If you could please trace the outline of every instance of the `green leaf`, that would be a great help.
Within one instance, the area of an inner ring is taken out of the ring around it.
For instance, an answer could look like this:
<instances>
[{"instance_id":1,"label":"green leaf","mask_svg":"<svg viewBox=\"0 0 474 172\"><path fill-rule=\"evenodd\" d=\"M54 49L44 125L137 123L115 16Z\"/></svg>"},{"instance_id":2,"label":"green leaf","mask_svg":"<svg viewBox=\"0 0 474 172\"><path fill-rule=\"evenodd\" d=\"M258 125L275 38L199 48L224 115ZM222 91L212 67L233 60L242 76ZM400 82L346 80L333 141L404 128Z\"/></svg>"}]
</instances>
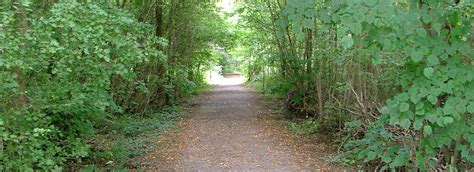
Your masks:
<instances>
[{"instance_id":1,"label":"green leaf","mask_svg":"<svg viewBox=\"0 0 474 172\"><path fill-rule=\"evenodd\" d=\"M343 37L341 41L342 47L346 49L348 49L352 47L354 43L354 40L353 40L351 35L347 35Z\"/></svg>"},{"instance_id":2,"label":"green leaf","mask_svg":"<svg viewBox=\"0 0 474 172\"><path fill-rule=\"evenodd\" d=\"M453 106L448 104L449 105L445 105L443 108L443 113L449 115L454 113L455 111L454 107Z\"/></svg>"},{"instance_id":3,"label":"green leaf","mask_svg":"<svg viewBox=\"0 0 474 172\"><path fill-rule=\"evenodd\" d=\"M409 100L409 94L405 93L402 93L398 95L394 98L397 100L401 102Z\"/></svg>"},{"instance_id":4,"label":"green leaf","mask_svg":"<svg viewBox=\"0 0 474 172\"><path fill-rule=\"evenodd\" d=\"M453 123L454 119L451 117L444 117L444 123L445 125Z\"/></svg>"},{"instance_id":5,"label":"green leaf","mask_svg":"<svg viewBox=\"0 0 474 172\"><path fill-rule=\"evenodd\" d=\"M422 128L423 124L423 119L419 118L417 118L413 124L413 128L416 130L420 130Z\"/></svg>"},{"instance_id":6,"label":"green leaf","mask_svg":"<svg viewBox=\"0 0 474 172\"><path fill-rule=\"evenodd\" d=\"M467 111L470 113L474 113L474 103L471 102L467 107Z\"/></svg>"},{"instance_id":7,"label":"green leaf","mask_svg":"<svg viewBox=\"0 0 474 172\"><path fill-rule=\"evenodd\" d=\"M460 102L455 105L456 111L461 114L465 113L466 111L467 113L467 109L466 105L467 107L466 103L460 101Z\"/></svg>"},{"instance_id":8,"label":"green leaf","mask_svg":"<svg viewBox=\"0 0 474 172\"><path fill-rule=\"evenodd\" d=\"M298 40L302 40L306 37L305 36L304 32L300 31L296 32L295 33L296 37Z\"/></svg>"},{"instance_id":9,"label":"green leaf","mask_svg":"<svg viewBox=\"0 0 474 172\"><path fill-rule=\"evenodd\" d=\"M432 76L434 71L432 67L427 67L429 68L425 68L423 72L426 77L429 78Z\"/></svg>"},{"instance_id":10,"label":"green leaf","mask_svg":"<svg viewBox=\"0 0 474 172\"><path fill-rule=\"evenodd\" d=\"M436 113L428 113L424 116L426 117L424 118L431 122L435 122L438 117Z\"/></svg>"},{"instance_id":11,"label":"green leaf","mask_svg":"<svg viewBox=\"0 0 474 172\"><path fill-rule=\"evenodd\" d=\"M443 26L441 23L434 23L432 26L433 30L437 32L435 33L440 33L441 30Z\"/></svg>"},{"instance_id":12,"label":"green leaf","mask_svg":"<svg viewBox=\"0 0 474 172\"><path fill-rule=\"evenodd\" d=\"M432 95L428 95L427 98L427 99L431 104L435 105L436 104L438 100L437 97L436 97Z\"/></svg>"},{"instance_id":13,"label":"green leaf","mask_svg":"<svg viewBox=\"0 0 474 172\"><path fill-rule=\"evenodd\" d=\"M432 130L431 126L427 125L423 127L423 130L426 135L431 135L432 131Z\"/></svg>"},{"instance_id":14,"label":"green leaf","mask_svg":"<svg viewBox=\"0 0 474 172\"><path fill-rule=\"evenodd\" d=\"M325 23L330 23L331 21L331 16L329 16L328 11L324 9L322 10L320 10L319 15L321 20Z\"/></svg>"},{"instance_id":15,"label":"green leaf","mask_svg":"<svg viewBox=\"0 0 474 172\"><path fill-rule=\"evenodd\" d=\"M297 34L301 32L302 32L302 28L301 23L294 23L292 27L292 32L296 33Z\"/></svg>"},{"instance_id":16,"label":"green leaf","mask_svg":"<svg viewBox=\"0 0 474 172\"><path fill-rule=\"evenodd\" d=\"M409 105L408 103L404 102L403 101L400 105L400 112L404 112L408 111L410 106Z\"/></svg>"},{"instance_id":17,"label":"green leaf","mask_svg":"<svg viewBox=\"0 0 474 172\"><path fill-rule=\"evenodd\" d=\"M354 19L359 23L363 22L365 19L365 15L367 11L364 12L363 13L359 12L354 14ZM363 11L366 9L364 8L360 8L362 12Z\"/></svg>"},{"instance_id":18,"label":"green leaf","mask_svg":"<svg viewBox=\"0 0 474 172\"><path fill-rule=\"evenodd\" d=\"M405 117L406 118L401 118L400 122L400 126L405 129L408 129L410 127L411 123L410 119Z\"/></svg>"},{"instance_id":19,"label":"green leaf","mask_svg":"<svg viewBox=\"0 0 474 172\"><path fill-rule=\"evenodd\" d=\"M397 156L395 158L391 164L390 165L392 168L404 165L406 162L407 160L408 162L409 158L407 154L408 153L403 152L401 153Z\"/></svg>"},{"instance_id":20,"label":"green leaf","mask_svg":"<svg viewBox=\"0 0 474 172\"><path fill-rule=\"evenodd\" d=\"M419 169L420 167L420 171L427 171L426 168L426 164L425 162L426 156L425 156L423 151L416 151L416 164L417 162Z\"/></svg>"},{"instance_id":21,"label":"green leaf","mask_svg":"<svg viewBox=\"0 0 474 172\"><path fill-rule=\"evenodd\" d=\"M304 17L299 14L292 14L288 16L288 19L293 22L301 22L301 19Z\"/></svg>"},{"instance_id":22,"label":"green leaf","mask_svg":"<svg viewBox=\"0 0 474 172\"><path fill-rule=\"evenodd\" d=\"M434 55L430 55L427 57L427 61L429 65L434 66L439 64L439 60L437 56Z\"/></svg>"},{"instance_id":23,"label":"green leaf","mask_svg":"<svg viewBox=\"0 0 474 172\"><path fill-rule=\"evenodd\" d=\"M421 28L417 29L416 33L417 31L417 35L421 36L422 37L426 37L427 35L426 30L424 28Z\"/></svg>"},{"instance_id":24,"label":"green leaf","mask_svg":"<svg viewBox=\"0 0 474 172\"><path fill-rule=\"evenodd\" d=\"M423 54L421 51L417 51L416 49L411 49L410 52L410 56L413 61L418 62L422 60Z\"/></svg>"},{"instance_id":25,"label":"green leaf","mask_svg":"<svg viewBox=\"0 0 474 172\"><path fill-rule=\"evenodd\" d=\"M353 24L353 18L352 16L348 14L343 14L345 15L341 16L341 23L346 26L350 26L351 24L352 22Z\"/></svg>"},{"instance_id":26,"label":"green leaf","mask_svg":"<svg viewBox=\"0 0 474 172\"><path fill-rule=\"evenodd\" d=\"M372 151L369 151L367 154L367 159L365 160L369 161L374 160L376 157L376 153Z\"/></svg>"},{"instance_id":27,"label":"green leaf","mask_svg":"<svg viewBox=\"0 0 474 172\"><path fill-rule=\"evenodd\" d=\"M430 14L430 13L424 11L426 10L422 10L425 12L422 12L422 16L421 14L423 22L428 23L430 23L433 19L433 18Z\"/></svg>"},{"instance_id":28,"label":"green leaf","mask_svg":"<svg viewBox=\"0 0 474 172\"><path fill-rule=\"evenodd\" d=\"M436 120L436 124L439 126L444 127L445 126L444 123L444 118L437 118Z\"/></svg>"},{"instance_id":29,"label":"green leaf","mask_svg":"<svg viewBox=\"0 0 474 172\"><path fill-rule=\"evenodd\" d=\"M329 32L329 30L331 27L331 26L327 24L323 24L319 27L319 31L320 30L325 33Z\"/></svg>"},{"instance_id":30,"label":"green leaf","mask_svg":"<svg viewBox=\"0 0 474 172\"><path fill-rule=\"evenodd\" d=\"M306 18L303 20L303 27L309 29L314 29L315 25L313 21L313 20Z\"/></svg>"},{"instance_id":31,"label":"green leaf","mask_svg":"<svg viewBox=\"0 0 474 172\"><path fill-rule=\"evenodd\" d=\"M354 23L349 26L352 32L356 34L357 35L359 35L362 31L362 25L359 23Z\"/></svg>"},{"instance_id":32,"label":"green leaf","mask_svg":"<svg viewBox=\"0 0 474 172\"><path fill-rule=\"evenodd\" d=\"M372 64L375 65L380 65L381 63L381 56L380 55L376 55L372 57Z\"/></svg>"},{"instance_id":33,"label":"green leaf","mask_svg":"<svg viewBox=\"0 0 474 172\"><path fill-rule=\"evenodd\" d=\"M279 38L283 38L285 35L286 31L282 29L279 29L276 33L277 37Z\"/></svg>"},{"instance_id":34,"label":"green leaf","mask_svg":"<svg viewBox=\"0 0 474 172\"><path fill-rule=\"evenodd\" d=\"M382 157L382 161L386 163L390 163L392 160L390 156L385 155L385 156Z\"/></svg>"},{"instance_id":35,"label":"green leaf","mask_svg":"<svg viewBox=\"0 0 474 172\"><path fill-rule=\"evenodd\" d=\"M381 108L381 112L382 114L386 114L390 113L390 108L386 106L385 106Z\"/></svg>"},{"instance_id":36,"label":"green leaf","mask_svg":"<svg viewBox=\"0 0 474 172\"><path fill-rule=\"evenodd\" d=\"M366 18L365 21L370 24L372 24L374 21L376 17L376 15L372 12L368 12L370 13L366 14Z\"/></svg>"},{"instance_id":37,"label":"green leaf","mask_svg":"<svg viewBox=\"0 0 474 172\"><path fill-rule=\"evenodd\" d=\"M315 10L313 9L307 9L304 14L306 17L314 17L315 15Z\"/></svg>"},{"instance_id":38,"label":"green leaf","mask_svg":"<svg viewBox=\"0 0 474 172\"><path fill-rule=\"evenodd\" d=\"M288 26L288 20L284 19L277 19L275 22L276 24L282 28L284 28Z\"/></svg>"},{"instance_id":39,"label":"green leaf","mask_svg":"<svg viewBox=\"0 0 474 172\"><path fill-rule=\"evenodd\" d=\"M420 98L418 91L419 90L415 87L413 87L408 90L409 97L411 102L415 103L415 104L419 102Z\"/></svg>"}]
</instances>

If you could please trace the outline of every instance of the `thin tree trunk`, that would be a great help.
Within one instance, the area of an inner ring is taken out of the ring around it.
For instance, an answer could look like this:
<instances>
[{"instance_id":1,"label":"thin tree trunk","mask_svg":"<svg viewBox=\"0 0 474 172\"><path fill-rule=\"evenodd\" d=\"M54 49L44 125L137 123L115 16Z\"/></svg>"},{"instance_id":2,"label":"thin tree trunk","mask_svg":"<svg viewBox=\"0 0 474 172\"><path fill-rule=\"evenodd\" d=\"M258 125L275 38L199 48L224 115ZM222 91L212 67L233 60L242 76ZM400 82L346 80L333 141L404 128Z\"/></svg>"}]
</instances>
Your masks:
<instances>
[{"instance_id":1,"label":"thin tree trunk","mask_svg":"<svg viewBox=\"0 0 474 172\"><path fill-rule=\"evenodd\" d=\"M168 19L168 58L167 58L170 71L168 71L169 75L168 76L168 82L169 84L173 84L173 79L175 75L175 68L174 70L175 60L174 48L175 40L175 23L173 19L173 18L175 14L175 0L170 0L169 10ZM165 100L167 100L169 104L173 97L177 97L176 96L175 92L174 95L168 95L169 97Z\"/></svg>"},{"instance_id":2,"label":"thin tree trunk","mask_svg":"<svg viewBox=\"0 0 474 172\"><path fill-rule=\"evenodd\" d=\"M157 0L157 4L155 8L155 12L156 30L156 36L160 38L164 36L163 15L163 0ZM157 94L159 96L157 100L157 105L159 106L163 106L166 102L166 95L164 83L163 81L158 87ZM159 62L158 69L158 76L160 80L165 80L166 74L166 70L165 63L167 62ZM163 50L162 47L156 47L160 50Z\"/></svg>"},{"instance_id":3,"label":"thin tree trunk","mask_svg":"<svg viewBox=\"0 0 474 172\"><path fill-rule=\"evenodd\" d=\"M286 77L287 67L287 62L286 57L287 59L287 54L286 49L285 51L283 47L284 47L283 43L280 42L281 40L282 39L277 36L277 32L275 31L279 28L277 28L274 20L276 17L275 13L272 7L271 6L270 1L268 1L266 2L268 9L269 7L270 14L272 18L271 20L273 29L271 30L274 32L272 32L275 38L277 45L278 48L280 52L281 61L281 73L284 78Z\"/></svg>"}]
</instances>

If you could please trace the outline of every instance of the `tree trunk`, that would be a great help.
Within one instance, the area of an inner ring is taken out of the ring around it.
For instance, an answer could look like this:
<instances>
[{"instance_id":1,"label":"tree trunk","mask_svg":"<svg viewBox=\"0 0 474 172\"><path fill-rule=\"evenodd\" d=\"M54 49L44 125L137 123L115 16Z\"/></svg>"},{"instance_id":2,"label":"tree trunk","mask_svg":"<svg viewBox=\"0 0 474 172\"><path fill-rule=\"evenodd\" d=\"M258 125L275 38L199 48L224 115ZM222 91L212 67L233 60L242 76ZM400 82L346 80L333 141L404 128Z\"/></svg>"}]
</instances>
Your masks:
<instances>
[{"instance_id":1,"label":"tree trunk","mask_svg":"<svg viewBox=\"0 0 474 172\"><path fill-rule=\"evenodd\" d=\"M168 44L167 49L168 55L167 59L170 71L168 71L169 75L167 75L167 79L169 84L173 84L173 78L175 75L175 71L174 67L175 59L174 48L175 40L175 23L173 19L173 18L175 14L175 0L170 0L168 18ZM175 93L173 95L169 94L166 95L169 96L165 99L169 103L171 103L172 99L176 96Z\"/></svg>"},{"instance_id":2,"label":"tree trunk","mask_svg":"<svg viewBox=\"0 0 474 172\"><path fill-rule=\"evenodd\" d=\"M155 8L155 12L156 30L156 36L160 38L164 36L163 15L163 0L157 0L157 4ZM163 82L158 86L157 95L159 96L157 100L157 105L161 107L161 106L165 105L166 101L166 96L165 83ZM158 67L158 76L161 81L164 81L166 76L166 70L165 63L167 62L159 62ZM163 50L162 47L156 47L160 50Z\"/></svg>"}]
</instances>

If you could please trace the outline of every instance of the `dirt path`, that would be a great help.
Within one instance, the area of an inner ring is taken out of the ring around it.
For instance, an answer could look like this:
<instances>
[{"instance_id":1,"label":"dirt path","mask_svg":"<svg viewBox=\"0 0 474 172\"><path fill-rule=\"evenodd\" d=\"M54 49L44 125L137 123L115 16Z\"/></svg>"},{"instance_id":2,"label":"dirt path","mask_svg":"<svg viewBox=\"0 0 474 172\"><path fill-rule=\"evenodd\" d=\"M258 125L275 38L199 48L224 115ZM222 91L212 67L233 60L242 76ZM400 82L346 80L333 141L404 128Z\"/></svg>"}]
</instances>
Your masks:
<instances>
[{"instance_id":1,"label":"dirt path","mask_svg":"<svg viewBox=\"0 0 474 172\"><path fill-rule=\"evenodd\" d=\"M256 92L243 85L221 85L195 98L193 105L187 111L191 114L180 123L176 129L160 137L160 142L155 151L141 157L141 165L146 170L211 171L221 170L254 171L268 170L277 171L291 171L326 169L333 169L322 160L326 155L327 150L324 145L312 143L297 142L292 136L285 127L277 122L280 115L273 115L262 99Z\"/></svg>"}]
</instances>

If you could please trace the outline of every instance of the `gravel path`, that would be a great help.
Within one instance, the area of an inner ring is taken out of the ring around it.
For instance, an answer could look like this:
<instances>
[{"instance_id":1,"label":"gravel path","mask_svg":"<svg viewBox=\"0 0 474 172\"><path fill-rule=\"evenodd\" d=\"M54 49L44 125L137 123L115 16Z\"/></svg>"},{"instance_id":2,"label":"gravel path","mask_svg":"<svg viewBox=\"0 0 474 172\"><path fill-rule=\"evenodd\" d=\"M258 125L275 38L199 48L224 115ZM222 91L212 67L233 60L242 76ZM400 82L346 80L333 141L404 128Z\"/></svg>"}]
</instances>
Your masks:
<instances>
[{"instance_id":1,"label":"gravel path","mask_svg":"<svg viewBox=\"0 0 474 172\"><path fill-rule=\"evenodd\" d=\"M321 159L326 156L328 151L326 146L309 141L305 143L298 139L294 138L295 134L290 132L277 121L282 116L271 112L258 93L243 85L220 85L192 100L193 103L187 110L190 115L179 123L177 128L161 136L156 150L142 157L140 162L146 171L162 170L167 171L220 171L224 170L241 171L295 171L308 170L312 171L334 169Z\"/></svg>"}]
</instances>

